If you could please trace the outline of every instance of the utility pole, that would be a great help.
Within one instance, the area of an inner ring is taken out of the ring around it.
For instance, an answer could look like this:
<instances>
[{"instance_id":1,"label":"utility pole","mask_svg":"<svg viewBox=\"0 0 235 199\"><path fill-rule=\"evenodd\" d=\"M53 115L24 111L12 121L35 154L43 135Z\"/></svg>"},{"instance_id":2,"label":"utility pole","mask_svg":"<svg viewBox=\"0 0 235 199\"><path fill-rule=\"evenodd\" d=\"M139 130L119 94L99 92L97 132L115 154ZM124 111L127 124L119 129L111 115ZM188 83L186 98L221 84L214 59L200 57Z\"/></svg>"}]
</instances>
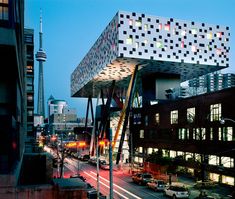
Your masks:
<instances>
[{"instance_id":1,"label":"utility pole","mask_svg":"<svg viewBox=\"0 0 235 199\"><path fill-rule=\"evenodd\" d=\"M109 138L110 138L109 143L109 164L110 170L109 168L110 173L109 171L110 189L110 199L113 199L113 168L112 153L112 130L110 127L109 131L109 135L110 133Z\"/></svg>"},{"instance_id":2,"label":"utility pole","mask_svg":"<svg viewBox=\"0 0 235 199\"><path fill-rule=\"evenodd\" d=\"M100 196L99 192L100 194L99 178L99 152L98 137L98 132L97 130L96 137L96 153L97 167L97 198L99 199L99 194Z\"/></svg>"}]
</instances>

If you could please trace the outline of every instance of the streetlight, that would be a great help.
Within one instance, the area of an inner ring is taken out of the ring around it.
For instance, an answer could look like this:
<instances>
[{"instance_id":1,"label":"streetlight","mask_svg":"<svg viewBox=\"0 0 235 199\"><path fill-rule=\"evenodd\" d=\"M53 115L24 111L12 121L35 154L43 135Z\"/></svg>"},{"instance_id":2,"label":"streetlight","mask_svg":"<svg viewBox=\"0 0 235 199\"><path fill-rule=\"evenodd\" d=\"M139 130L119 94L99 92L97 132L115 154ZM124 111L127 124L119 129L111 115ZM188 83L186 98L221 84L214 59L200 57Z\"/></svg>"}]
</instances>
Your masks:
<instances>
[{"instance_id":1,"label":"streetlight","mask_svg":"<svg viewBox=\"0 0 235 199\"><path fill-rule=\"evenodd\" d=\"M222 116L220 122L222 125L225 124L225 121L230 121L234 123L235 123L235 120L228 118L224 118Z\"/></svg>"}]
</instances>

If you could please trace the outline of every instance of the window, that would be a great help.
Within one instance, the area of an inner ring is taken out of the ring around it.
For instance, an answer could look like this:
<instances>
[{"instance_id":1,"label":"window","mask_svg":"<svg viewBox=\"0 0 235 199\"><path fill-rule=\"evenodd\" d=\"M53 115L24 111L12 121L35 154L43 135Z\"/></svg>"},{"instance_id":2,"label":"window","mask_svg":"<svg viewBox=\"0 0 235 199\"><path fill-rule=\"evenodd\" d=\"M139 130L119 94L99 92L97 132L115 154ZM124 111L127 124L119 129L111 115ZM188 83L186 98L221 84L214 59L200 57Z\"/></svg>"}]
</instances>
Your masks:
<instances>
[{"instance_id":1,"label":"window","mask_svg":"<svg viewBox=\"0 0 235 199\"><path fill-rule=\"evenodd\" d=\"M214 104L210 106L210 121L219 121L221 117L221 104Z\"/></svg>"},{"instance_id":2,"label":"window","mask_svg":"<svg viewBox=\"0 0 235 199\"><path fill-rule=\"evenodd\" d=\"M159 23L158 27L160 31L162 28L162 23Z\"/></svg>"},{"instance_id":3,"label":"window","mask_svg":"<svg viewBox=\"0 0 235 199\"><path fill-rule=\"evenodd\" d=\"M145 126L148 126L148 115L146 115L145 118Z\"/></svg>"},{"instance_id":4,"label":"window","mask_svg":"<svg viewBox=\"0 0 235 199\"><path fill-rule=\"evenodd\" d=\"M33 110L28 110L27 113L28 116L33 116Z\"/></svg>"},{"instance_id":5,"label":"window","mask_svg":"<svg viewBox=\"0 0 235 199\"><path fill-rule=\"evenodd\" d=\"M165 29L166 31L170 31L170 24L165 24Z\"/></svg>"},{"instance_id":6,"label":"window","mask_svg":"<svg viewBox=\"0 0 235 199\"><path fill-rule=\"evenodd\" d=\"M222 49L218 48L216 50L216 54L219 55L223 54L222 53Z\"/></svg>"},{"instance_id":7,"label":"window","mask_svg":"<svg viewBox=\"0 0 235 199\"><path fill-rule=\"evenodd\" d=\"M219 165L219 157L214 155L209 155L209 162L207 162L211 165Z\"/></svg>"},{"instance_id":8,"label":"window","mask_svg":"<svg viewBox=\"0 0 235 199\"><path fill-rule=\"evenodd\" d=\"M187 121L190 123L194 122L195 118L195 108L194 107L192 108L188 108L187 111Z\"/></svg>"},{"instance_id":9,"label":"window","mask_svg":"<svg viewBox=\"0 0 235 199\"><path fill-rule=\"evenodd\" d=\"M197 47L194 45L191 46L191 51L194 52L198 51L197 50Z\"/></svg>"},{"instance_id":10,"label":"window","mask_svg":"<svg viewBox=\"0 0 235 199\"><path fill-rule=\"evenodd\" d=\"M212 33L207 33L207 39L212 39Z\"/></svg>"},{"instance_id":11,"label":"window","mask_svg":"<svg viewBox=\"0 0 235 199\"><path fill-rule=\"evenodd\" d=\"M133 25L133 20L131 18L129 21L129 25Z\"/></svg>"},{"instance_id":12,"label":"window","mask_svg":"<svg viewBox=\"0 0 235 199\"><path fill-rule=\"evenodd\" d=\"M185 140L189 138L189 129L181 128L183 129L180 128L179 130L178 139Z\"/></svg>"},{"instance_id":13,"label":"window","mask_svg":"<svg viewBox=\"0 0 235 199\"><path fill-rule=\"evenodd\" d=\"M226 141L231 141L235 140L233 136L233 128L231 127L224 127L221 129L219 129L219 140Z\"/></svg>"},{"instance_id":14,"label":"window","mask_svg":"<svg viewBox=\"0 0 235 199\"><path fill-rule=\"evenodd\" d=\"M31 101L32 103L33 99L33 95L27 95L27 101Z\"/></svg>"},{"instance_id":15,"label":"window","mask_svg":"<svg viewBox=\"0 0 235 199\"><path fill-rule=\"evenodd\" d=\"M193 139L196 140L205 140L206 138L206 129L204 128L197 128L195 129L194 127L193 132Z\"/></svg>"},{"instance_id":16,"label":"window","mask_svg":"<svg viewBox=\"0 0 235 199\"><path fill-rule=\"evenodd\" d=\"M171 120L171 124L177 124L178 122L178 110L174 110L172 111L171 112L171 119L170 117Z\"/></svg>"},{"instance_id":17,"label":"window","mask_svg":"<svg viewBox=\"0 0 235 199\"><path fill-rule=\"evenodd\" d=\"M27 66L27 71L28 73L32 73L33 71L33 66Z\"/></svg>"},{"instance_id":18,"label":"window","mask_svg":"<svg viewBox=\"0 0 235 199\"><path fill-rule=\"evenodd\" d=\"M133 44L133 39L131 38L127 38L126 40L126 44L131 45Z\"/></svg>"},{"instance_id":19,"label":"window","mask_svg":"<svg viewBox=\"0 0 235 199\"><path fill-rule=\"evenodd\" d=\"M221 38L222 36L222 32L217 32L216 35L217 38Z\"/></svg>"},{"instance_id":20,"label":"window","mask_svg":"<svg viewBox=\"0 0 235 199\"><path fill-rule=\"evenodd\" d=\"M135 114L133 116L133 124L141 124L141 114L139 113Z\"/></svg>"},{"instance_id":21,"label":"window","mask_svg":"<svg viewBox=\"0 0 235 199\"><path fill-rule=\"evenodd\" d=\"M141 27L142 23L141 20L136 20L135 23L136 28L137 27Z\"/></svg>"},{"instance_id":22,"label":"window","mask_svg":"<svg viewBox=\"0 0 235 199\"><path fill-rule=\"evenodd\" d=\"M234 159L230 157L221 157L221 164L225 167L230 168L234 168Z\"/></svg>"},{"instance_id":23,"label":"window","mask_svg":"<svg viewBox=\"0 0 235 199\"><path fill-rule=\"evenodd\" d=\"M0 5L1 3L0 8L0 20L8 20L9 19L8 12L8 0L0 0Z\"/></svg>"},{"instance_id":24,"label":"window","mask_svg":"<svg viewBox=\"0 0 235 199\"><path fill-rule=\"evenodd\" d=\"M197 29L196 28L192 28L191 31L191 32L193 35L197 34Z\"/></svg>"},{"instance_id":25,"label":"window","mask_svg":"<svg viewBox=\"0 0 235 199\"><path fill-rule=\"evenodd\" d=\"M139 42L137 42L136 41L135 46L136 49L139 48Z\"/></svg>"},{"instance_id":26,"label":"window","mask_svg":"<svg viewBox=\"0 0 235 199\"><path fill-rule=\"evenodd\" d=\"M181 41L181 48L184 48L184 41Z\"/></svg>"},{"instance_id":27,"label":"window","mask_svg":"<svg viewBox=\"0 0 235 199\"><path fill-rule=\"evenodd\" d=\"M147 31L148 29L148 24L144 24L144 30Z\"/></svg>"},{"instance_id":28,"label":"window","mask_svg":"<svg viewBox=\"0 0 235 199\"><path fill-rule=\"evenodd\" d=\"M139 151L139 153L143 153L143 147L139 147L138 153Z\"/></svg>"},{"instance_id":29,"label":"window","mask_svg":"<svg viewBox=\"0 0 235 199\"><path fill-rule=\"evenodd\" d=\"M144 130L140 130L139 133L140 131L140 138L144 138Z\"/></svg>"},{"instance_id":30,"label":"window","mask_svg":"<svg viewBox=\"0 0 235 199\"><path fill-rule=\"evenodd\" d=\"M148 45L148 40L146 38L144 41L145 46L147 43Z\"/></svg>"},{"instance_id":31,"label":"window","mask_svg":"<svg viewBox=\"0 0 235 199\"><path fill-rule=\"evenodd\" d=\"M182 30L181 32L181 36L186 36L186 30Z\"/></svg>"},{"instance_id":32,"label":"window","mask_svg":"<svg viewBox=\"0 0 235 199\"><path fill-rule=\"evenodd\" d=\"M213 128L210 128L210 140L213 140Z\"/></svg>"},{"instance_id":33,"label":"window","mask_svg":"<svg viewBox=\"0 0 235 199\"><path fill-rule=\"evenodd\" d=\"M164 47L162 42L161 41L157 41L156 43L156 47L159 48L163 48Z\"/></svg>"},{"instance_id":34,"label":"window","mask_svg":"<svg viewBox=\"0 0 235 199\"><path fill-rule=\"evenodd\" d=\"M155 120L156 124L159 124L160 122L160 115L161 114L157 113L155 115Z\"/></svg>"},{"instance_id":35,"label":"window","mask_svg":"<svg viewBox=\"0 0 235 199\"><path fill-rule=\"evenodd\" d=\"M153 152L153 148L147 148L147 154L152 154Z\"/></svg>"}]
</instances>

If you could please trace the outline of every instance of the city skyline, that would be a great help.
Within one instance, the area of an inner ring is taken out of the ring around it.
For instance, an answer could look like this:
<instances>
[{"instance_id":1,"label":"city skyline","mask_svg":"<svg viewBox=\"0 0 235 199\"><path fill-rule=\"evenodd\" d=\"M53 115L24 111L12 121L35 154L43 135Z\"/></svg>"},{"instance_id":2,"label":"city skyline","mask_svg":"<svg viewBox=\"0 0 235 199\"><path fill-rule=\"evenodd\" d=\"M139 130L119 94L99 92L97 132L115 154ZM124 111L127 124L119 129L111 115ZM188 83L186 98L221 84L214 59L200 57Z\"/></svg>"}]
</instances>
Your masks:
<instances>
[{"instance_id":1,"label":"city skyline","mask_svg":"<svg viewBox=\"0 0 235 199\"><path fill-rule=\"evenodd\" d=\"M45 65L44 75L45 89L45 102L51 94L56 98L66 100L70 107L76 108L78 116L81 117L85 115L87 99L70 98L70 75L86 54L108 23L119 10L134 12L142 12L146 14L185 20L193 20L197 22L204 22L210 24L216 24L225 26L229 26L231 35L230 46L231 48L229 57L231 57L229 68L223 71L228 72L235 73L235 66L233 44L234 41L233 32L235 24L232 20L235 16L232 10L235 4L228 0L221 4L221 1L200 1L188 3L189 1L184 0L174 1L157 1L151 0L138 2L130 0L126 1L122 0L117 2L115 0L110 6L110 1L104 0L82 0L78 1L72 0L68 1L60 0L53 0L49 1L43 0L26 0L25 11L25 27L34 29L35 53L39 46L38 41L40 10L42 8L44 42L43 46L47 53L48 59ZM38 63L35 62L35 88L37 88L38 76ZM34 99L37 99L36 94Z\"/></svg>"}]
</instances>

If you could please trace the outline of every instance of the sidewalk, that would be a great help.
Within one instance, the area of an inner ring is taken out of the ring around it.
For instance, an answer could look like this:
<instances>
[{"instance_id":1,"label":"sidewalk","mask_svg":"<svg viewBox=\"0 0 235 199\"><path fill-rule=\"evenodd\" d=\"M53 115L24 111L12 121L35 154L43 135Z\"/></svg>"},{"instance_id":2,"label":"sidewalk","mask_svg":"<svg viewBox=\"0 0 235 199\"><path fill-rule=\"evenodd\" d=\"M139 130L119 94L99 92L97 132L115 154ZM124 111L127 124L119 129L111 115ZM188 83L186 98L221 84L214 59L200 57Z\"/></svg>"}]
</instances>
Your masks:
<instances>
[{"instance_id":1,"label":"sidewalk","mask_svg":"<svg viewBox=\"0 0 235 199\"><path fill-rule=\"evenodd\" d=\"M233 198L231 196L233 189L232 187L221 185L216 184L215 186L210 188L204 189L202 190L206 192L208 196L211 196L216 199L229 199ZM177 180L176 182L172 182L172 184L179 184L184 185L184 186L189 188L191 194L190 197L191 198L193 199L199 196L201 189L196 188L193 186L197 183L196 182L193 178L182 176L177 176ZM121 167L116 165L117 164L113 164L113 171L115 171L115 173L119 173L122 175L127 175L131 176L131 169L128 163L126 164L122 164L122 166Z\"/></svg>"}]
</instances>

